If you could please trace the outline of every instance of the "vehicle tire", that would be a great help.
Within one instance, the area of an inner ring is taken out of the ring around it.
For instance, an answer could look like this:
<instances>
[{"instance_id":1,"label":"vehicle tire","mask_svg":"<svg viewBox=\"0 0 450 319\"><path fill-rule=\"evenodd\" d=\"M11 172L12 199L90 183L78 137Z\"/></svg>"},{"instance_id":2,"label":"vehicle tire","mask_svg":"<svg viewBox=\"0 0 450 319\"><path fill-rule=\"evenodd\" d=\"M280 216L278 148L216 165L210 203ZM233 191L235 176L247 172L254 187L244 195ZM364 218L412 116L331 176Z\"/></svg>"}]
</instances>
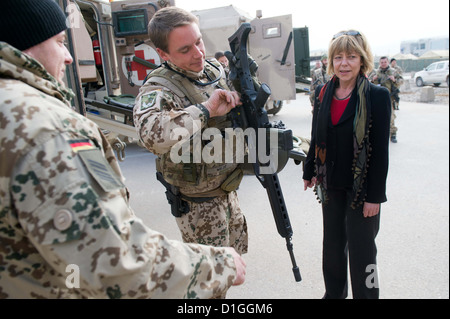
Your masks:
<instances>
[{"instance_id":1,"label":"vehicle tire","mask_svg":"<svg viewBox=\"0 0 450 319\"><path fill-rule=\"evenodd\" d=\"M440 83L434 83L435 88L436 87L438 87L442 84Z\"/></svg>"},{"instance_id":2,"label":"vehicle tire","mask_svg":"<svg viewBox=\"0 0 450 319\"><path fill-rule=\"evenodd\" d=\"M422 79L423 78L418 77L416 80L416 86L419 87L423 87L424 83Z\"/></svg>"}]
</instances>

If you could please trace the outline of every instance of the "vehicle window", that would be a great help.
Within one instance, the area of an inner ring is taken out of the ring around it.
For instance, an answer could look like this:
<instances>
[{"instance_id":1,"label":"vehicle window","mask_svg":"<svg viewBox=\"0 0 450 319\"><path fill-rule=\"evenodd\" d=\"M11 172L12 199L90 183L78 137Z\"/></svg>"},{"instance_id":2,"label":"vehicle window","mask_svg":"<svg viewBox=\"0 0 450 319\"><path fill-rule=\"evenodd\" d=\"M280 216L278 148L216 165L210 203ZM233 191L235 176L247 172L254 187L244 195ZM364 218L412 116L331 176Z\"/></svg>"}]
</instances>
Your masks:
<instances>
[{"instance_id":1,"label":"vehicle window","mask_svg":"<svg viewBox=\"0 0 450 319\"><path fill-rule=\"evenodd\" d=\"M444 63L440 63L438 64L437 65L437 69L439 70L440 69L444 69Z\"/></svg>"},{"instance_id":2,"label":"vehicle window","mask_svg":"<svg viewBox=\"0 0 450 319\"><path fill-rule=\"evenodd\" d=\"M428 71L432 71L436 69L437 64L433 64L429 65L426 69Z\"/></svg>"}]
</instances>

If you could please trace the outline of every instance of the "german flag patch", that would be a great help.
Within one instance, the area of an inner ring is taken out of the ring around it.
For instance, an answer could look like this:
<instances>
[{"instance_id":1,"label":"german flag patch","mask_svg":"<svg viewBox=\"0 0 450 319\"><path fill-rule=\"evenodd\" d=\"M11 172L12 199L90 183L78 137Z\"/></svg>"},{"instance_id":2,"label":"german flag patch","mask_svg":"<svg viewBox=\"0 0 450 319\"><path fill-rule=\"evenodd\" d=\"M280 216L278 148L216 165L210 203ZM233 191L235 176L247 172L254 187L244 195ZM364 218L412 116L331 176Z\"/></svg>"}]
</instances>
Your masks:
<instances>
[{"instance_id":1,"label":"german flag patch","mask_svg":"<svg viewBox=\"0 0 450 319\"><path fill-rule=\"evenodd\" d=\"M84 139L86 140L73 140L69 141L69 143L73 151L73 152L77 153L81 151L92 150L96 148L96 146L88 139Z\"/></svg>"}]
</instances>

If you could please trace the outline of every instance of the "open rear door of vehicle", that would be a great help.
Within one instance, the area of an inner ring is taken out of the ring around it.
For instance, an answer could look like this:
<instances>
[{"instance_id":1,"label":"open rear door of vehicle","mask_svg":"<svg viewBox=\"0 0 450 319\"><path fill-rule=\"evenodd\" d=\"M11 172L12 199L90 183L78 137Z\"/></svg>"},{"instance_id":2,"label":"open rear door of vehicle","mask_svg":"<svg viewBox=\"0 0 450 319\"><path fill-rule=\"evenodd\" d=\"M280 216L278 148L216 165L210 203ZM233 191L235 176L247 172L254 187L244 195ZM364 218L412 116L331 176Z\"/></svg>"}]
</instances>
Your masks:
<instances>
[{"instance_id":1,"label":"open rear door of vehicle","mask_svg":"<svg viewBox=\"0 0 450 319\"><path fill-rule=\"evenodd\" d=\"M249 52L253 58L259 65L259 79L263 82L269 85L273 93L271 99L280 101L287 100L296 100L295 73L295 59L293 38L292 15L281 16L262 19L256 19L251 22L252 28L249 39Z\"/></svg>"}]
</instances>

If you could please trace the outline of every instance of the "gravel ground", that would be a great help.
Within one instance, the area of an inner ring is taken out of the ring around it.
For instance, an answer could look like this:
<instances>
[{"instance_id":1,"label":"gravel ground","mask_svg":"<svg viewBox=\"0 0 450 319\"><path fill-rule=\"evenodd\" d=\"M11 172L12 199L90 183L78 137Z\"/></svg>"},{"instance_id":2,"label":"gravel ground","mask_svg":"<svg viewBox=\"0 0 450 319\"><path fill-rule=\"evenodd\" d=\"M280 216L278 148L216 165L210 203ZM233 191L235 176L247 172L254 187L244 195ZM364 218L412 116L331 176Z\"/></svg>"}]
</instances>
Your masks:
<instances>
[{"instance_id":1,"label":"gravel ground","mask_svg":"<svg viewBox=\"0 0 450 319\"><path fill-rule=\"evenodd\" d=\"M410 74L406 74L404 77L409 83L404 84L401 89L401 93L400 95L401 101L414 102L420 102L420 97L422 88L416 86L413 79ZM433 87L435 95L435 100L432 102L427 103L429 104L444 104L449 105L449 89L445 83L442 83L440 87Z\"/></svg>"}]
</instances>

